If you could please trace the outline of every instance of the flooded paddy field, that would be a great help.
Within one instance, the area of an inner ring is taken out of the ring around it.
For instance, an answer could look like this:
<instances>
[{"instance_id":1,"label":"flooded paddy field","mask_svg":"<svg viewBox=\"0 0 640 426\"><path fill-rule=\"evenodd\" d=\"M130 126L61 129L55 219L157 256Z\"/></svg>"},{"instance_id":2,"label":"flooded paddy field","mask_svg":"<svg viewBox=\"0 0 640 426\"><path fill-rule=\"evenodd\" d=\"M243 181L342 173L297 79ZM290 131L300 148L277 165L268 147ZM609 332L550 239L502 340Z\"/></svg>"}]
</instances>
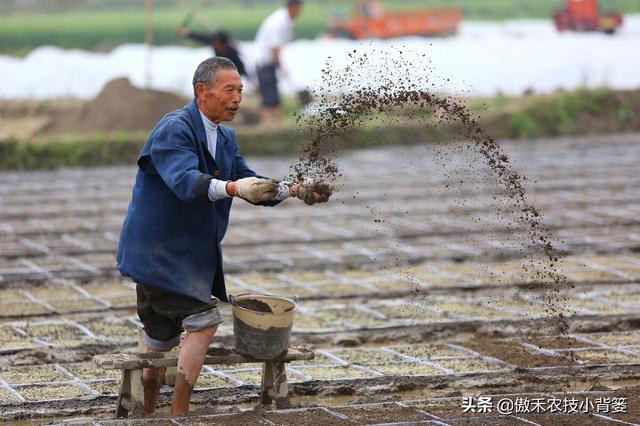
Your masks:
<instances>
[{"instance_id":1,"label":"flooded paddy field","mask_svg":"<svg viewBox=\"0 0 640 426\"><path fill-rule=\"evenodd\" d=\"M380 148L350 152L339 160L345 178L336 184L336 195L327 205L309 207L290 199L274 209L258 208L236 200L224 246L228 293L258 292L297 298L300 306L293 325L292 344L314 349L315 360L289 363L287 369L294 410L256 410L261 373L260 364L205 366L194 391L194 413L186 418L168 419L165 411L135 424L365 424L398 423L499 425L640 424L640 264L640 135L618 136L502 143L515 168L523 171L533 201L555 237L555 246L564 257L556 267L571 283L563 287L545 280L527 242L527 230L502 216L504 193L480 170L470 175L463 155L449 154L445 165L431 149L406 147ZM93 366L92 355L137 349L137 326L134 284L118 275L115 265L115 248L133 184L134 168L112 167L0 174L0 419L7 424L34 424L74 420L79 424L126 424L113 418L119 383L119 374ZM277 178L286 174L292 158L256 158L249 162L259 173ZM232 347L231 309L223 305L223 322L212 344ZM166 407L172 391L166 386L159 401Z\"/></svg>"}]
</instances>

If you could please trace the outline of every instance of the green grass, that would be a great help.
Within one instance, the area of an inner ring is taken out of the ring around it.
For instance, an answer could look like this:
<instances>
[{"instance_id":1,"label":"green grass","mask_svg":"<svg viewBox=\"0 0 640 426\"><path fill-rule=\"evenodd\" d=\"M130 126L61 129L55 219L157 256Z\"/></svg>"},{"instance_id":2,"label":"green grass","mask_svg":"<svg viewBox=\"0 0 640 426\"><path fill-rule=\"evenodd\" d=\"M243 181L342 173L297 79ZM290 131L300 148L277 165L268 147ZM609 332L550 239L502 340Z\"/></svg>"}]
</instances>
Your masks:
<instances>
[{"instance_id":1,"label":"green grass","mask_svg":"<svg viewBox=\"0 0 640 426\"><path fill-rule=\"evenodd\" d=\"M0 16L0 52L14 52L29 47L50 44L68 48L95 49L106 49L125 43L144 43L145 23L145 15L142 9L128 10L72 11L61 13L8 14ZM200 20L230 30L235 38L242 40L252 40L260 23L274 8L262 6L245 9L230 5L201 10L199 14ZM153 42L158 45L182 43L182 41L175 33L175 29L181 22L189 9L157 9L153 16ZM313 3L306 6L297 23L296 37L314 38L326 30L326 16L323 8L318 4ZM194 23L193 28L203 31L204 24Z\"/></svg>"},{"instance_id":2,"label":"green grass","mask_svg":"<svg viewBox=\"0 0 640 426\"><path fill-rule=\"evenodd\" d=\"M592 90L582 88L571 94L561 96L543 97L536 99L533 103L522 110L513 114L508 126L515 136L522 138L533 137L542 135L563 136L572 135L577 131L576 126L577 117L587 115L594 115L598 114L608 96L608 91L604 89Z\"/></svg>"},{"instance_id":3,"label":"green grass","mask_svg":"<svg viewBox=\"0 0 640 426\"><path fill-rule=\"evenodd\" d=\"M67 48L96 49L108 49L124 43L140 43L144 41L145 14L143 8L139 6L119 9L74 9L61 11L5 13L0 14L0 52L21 55L33 48L47 43ZM448 5L456 5L461 8L466 19L486 19L497 20L513 18L540 18L547 19L560 2L553 0L386 0L385 4L388 9L406 9ZM238 40L252 40L261 21L275 8L275 4L243 6L241 2L217 1L216 7L209 6L200 7L193 23L194 29L202 29L211 24L228 29ZM307 0L296 26L296 37L301 38L314 38L327 30L330 17L335 14L348 15L353 1L329 1ZM175 33L175 27L180 24L191 8L200 4L192 0L183 7L158 7L154 12L154 44L173 44L181 42ZM626 13L640 13L640 0L601 0L602 9L614 8Z\"/></svg>"},{"instance_id":4,"label":"green grass","mask_svg":"<svg viewBox=\"0 0 640 426\"><path fill-rule=\"evenodd\" d=\"M520 98L499 97L488 99L471 101L469 107L476 115L480 116L484 126L496 137L519 138L546 137L626 132L640 130L640 91L616 91L605 88L593 89L581 88L576 91L536 96L528 96Z\"/></svg>"}]
</instances>

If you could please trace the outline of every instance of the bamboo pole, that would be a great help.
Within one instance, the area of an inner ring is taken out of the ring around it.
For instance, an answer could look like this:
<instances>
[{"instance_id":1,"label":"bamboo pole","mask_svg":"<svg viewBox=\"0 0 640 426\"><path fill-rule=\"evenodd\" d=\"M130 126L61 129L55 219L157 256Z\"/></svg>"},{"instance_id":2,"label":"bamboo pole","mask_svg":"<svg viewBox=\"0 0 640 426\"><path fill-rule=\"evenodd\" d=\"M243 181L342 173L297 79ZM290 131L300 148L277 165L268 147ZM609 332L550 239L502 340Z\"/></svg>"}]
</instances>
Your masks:
<instances>
[{"instance_id":1,"label":"bamboo pole","mask_svg":"<svg viewBox=\"0 0 640 426\"><path fill-rule=\"evenodd\" d=\"M152 19L153 11L153 0L145 0L145 9L146 13L145 26L145 42L146 46L145 63L145 87L150 88L152 81L152 57L151 59L153 40L153 23Z\"/></svg>"}]
</instances>

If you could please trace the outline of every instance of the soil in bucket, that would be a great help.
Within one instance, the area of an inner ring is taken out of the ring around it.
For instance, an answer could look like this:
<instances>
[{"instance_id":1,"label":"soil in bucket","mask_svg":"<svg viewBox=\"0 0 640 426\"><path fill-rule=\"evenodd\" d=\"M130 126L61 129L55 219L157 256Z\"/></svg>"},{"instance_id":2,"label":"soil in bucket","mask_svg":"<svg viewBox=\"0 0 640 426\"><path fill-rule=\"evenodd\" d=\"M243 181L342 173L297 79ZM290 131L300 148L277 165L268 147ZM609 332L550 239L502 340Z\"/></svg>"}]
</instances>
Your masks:
<instances>
[{"instance_id":1,"label":"soil in bucket","mask_svg":"<svg viewBox=\"0 0 640 426\"><path fill-rule=\"evenodd\" d=\"M243 299L236 301L236 305L242 308L258 312L262 312L271 313L273 312L270 306L266 303L262 301L255 299Z\"/></svg>"},{"instance_id":2,"label":"soil in bucket","mask_svg":"<svg viewBox=\"0 0 640 426\"><path fill-rule=\"evenodd\" d=\"M257 359L264 360L274 359L282 356L287 353L294 314L296 307L295 303L287 299L270 296L260 296L244 295L233 298L234 349L237 353Z\"/></svg>"}]
</instances>

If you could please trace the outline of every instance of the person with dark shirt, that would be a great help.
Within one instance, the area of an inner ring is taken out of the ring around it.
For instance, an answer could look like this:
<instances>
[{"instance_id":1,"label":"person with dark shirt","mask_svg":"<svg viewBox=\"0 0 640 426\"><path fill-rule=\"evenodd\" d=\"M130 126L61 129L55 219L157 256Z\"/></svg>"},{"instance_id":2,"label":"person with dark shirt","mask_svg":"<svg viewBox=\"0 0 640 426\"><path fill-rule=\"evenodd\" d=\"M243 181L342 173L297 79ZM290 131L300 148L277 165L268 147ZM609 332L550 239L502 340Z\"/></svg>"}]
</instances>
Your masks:
<instances>
[{"instance_id":1,"label":"person with dark shirt","mask_svg":"<svg viewBox=\"0 0 640 426\"><path fill-rule=\"evenodd\" d=\"M211 34L199 33L193 32L189 29L180 25L176 30L177 34L182 38L186 38L205 44L209 44L213 49L216 56L225 57L232 61L236 67L240 75L248 79L249 77L246 71L245 66L241 58L240 58L238 50L232 45L230 38L229 33L223 30L217 31Z\"/></svg>"}]
</instances>

